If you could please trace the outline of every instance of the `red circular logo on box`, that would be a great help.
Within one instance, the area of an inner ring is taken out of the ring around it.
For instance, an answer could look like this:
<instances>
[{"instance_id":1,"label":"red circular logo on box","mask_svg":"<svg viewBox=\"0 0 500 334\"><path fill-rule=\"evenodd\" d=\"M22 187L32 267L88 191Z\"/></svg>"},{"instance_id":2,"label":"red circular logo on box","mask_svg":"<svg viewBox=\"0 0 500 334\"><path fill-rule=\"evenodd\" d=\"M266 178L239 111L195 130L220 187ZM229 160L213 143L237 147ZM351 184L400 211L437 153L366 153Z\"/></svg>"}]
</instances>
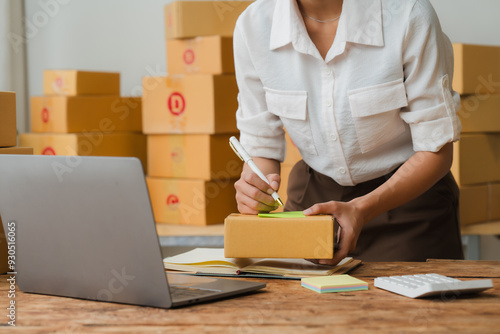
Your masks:
<instances>
[{"instance_id":1,"label":"red circular logo on box","mask_svg":"<svg viewBox=\"0 0 500 334\"><path fill-rule=\"evenodd\" d=\"M183 113L185 108L185 100L182 94L178 92L173 92L169 97L167 102L167 106L169 110L173 115L177 116Z\"/></svg>"},{"instance_id":2,"label":"red circular logo on box","mask_svg":"<svg viewBox=\"0 0 500 334\"><path fill-rule=\"evenodd\" d=\"M194 62L195 58L195 54L193 50L191 49L186 49L183 55L183 59L185 63L185 64L190 65Z\"/></svg>"},{"instance_id":3,"label":"red circular logo on box","mask_svg":"<svg viewBox=\"0 0 500 334\"><path fill-rule=\"evenodd\" d=\"M172 162L177 163L181 163L183 160L183 150L180 148L174 148L171 153Z\"/></svg>"},{"instance_id":4,"label":"red circular logo on box","mask_svg":"<svg viewBox=\"0 0 500 334\"><path fill-rule=\"evenodd\" d=\"M178 204L179 204L179 199L176 195L172 194L167 197L166 202L167 206L171 209L176 209Z\"/></svg>"},{"instance_id":5,"label":"red circular logo on box","mask_svg":"<svg viewBox=\"0 0 500 334\"><path fill-rule=\"evenodd\" d=\"M63 79L61 77L57 77L55 81L56 86L58 87L62 87L63 85Z\"/></svg>"},{"instance_id":6,"label":"red circular logo on box","mask_svg":"<svg viewBox=\"0 0 500 334\"><path fill-rule=\"evenodd\" d=\"M50 118L50 114L48 108L43 108L41 112L41 118L43 122L44 123L48 123Z\"/></svg>"},{"instance_id":7,"label":"red circular logo on box","mask_svg":"<svg viewBox=\"0 0 500 334\"><path fill-rule=\"evenodd\" d=\"M42 152L42 155L56 155L56 153L54 149L50 147L46 147Z\"/></svg>"}]
</instances>

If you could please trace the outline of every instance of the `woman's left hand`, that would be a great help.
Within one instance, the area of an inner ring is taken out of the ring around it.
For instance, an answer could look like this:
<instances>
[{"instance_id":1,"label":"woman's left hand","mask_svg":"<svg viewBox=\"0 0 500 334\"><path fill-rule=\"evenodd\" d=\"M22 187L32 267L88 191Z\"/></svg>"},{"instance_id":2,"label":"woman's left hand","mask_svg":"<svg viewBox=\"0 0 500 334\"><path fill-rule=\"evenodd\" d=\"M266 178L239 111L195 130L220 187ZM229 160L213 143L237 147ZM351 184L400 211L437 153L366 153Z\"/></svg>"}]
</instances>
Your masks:
<instances>
[{"instance_id":1,"label":"woman's left hand","mask_svg":"<svg viewBox=\"0 0 500 334\"><path fill-rule=\"evenodd\" d=\"M352 251L354 250L362 228L366 222L360 209L352 202L343 202L329 201L331 202L320 203L316 204L302 212L307 216L311 215L326 214L332 215L337 221L340 227L337 236L338 244L339 246L332 259L321 259L313 262L328 265L336 265Z\"/></svg>"}]
</instances>

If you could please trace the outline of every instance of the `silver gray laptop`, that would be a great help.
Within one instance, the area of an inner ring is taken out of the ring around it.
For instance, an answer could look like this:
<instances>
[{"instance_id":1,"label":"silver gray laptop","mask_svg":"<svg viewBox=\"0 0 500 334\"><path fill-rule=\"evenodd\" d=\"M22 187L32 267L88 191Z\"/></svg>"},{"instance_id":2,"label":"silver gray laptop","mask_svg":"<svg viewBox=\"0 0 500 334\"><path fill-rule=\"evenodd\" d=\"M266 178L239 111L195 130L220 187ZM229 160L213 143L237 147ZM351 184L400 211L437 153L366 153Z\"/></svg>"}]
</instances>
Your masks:
<instances>
[{"instance_id":1,"label":"silver gray laptop","mask_svg":"<svg viewBox=\"0 0 500 334\"><path fill-rule=\"evenodd\" d=\"M17 283L21 291L26 292L164 308L174 307L223 298L264 288L265 284L245 281L165 273L162 256L142 167L140 161L132 158L0 155L0 212L4 227L15 225Z\"/></svg>"}]
</instances>

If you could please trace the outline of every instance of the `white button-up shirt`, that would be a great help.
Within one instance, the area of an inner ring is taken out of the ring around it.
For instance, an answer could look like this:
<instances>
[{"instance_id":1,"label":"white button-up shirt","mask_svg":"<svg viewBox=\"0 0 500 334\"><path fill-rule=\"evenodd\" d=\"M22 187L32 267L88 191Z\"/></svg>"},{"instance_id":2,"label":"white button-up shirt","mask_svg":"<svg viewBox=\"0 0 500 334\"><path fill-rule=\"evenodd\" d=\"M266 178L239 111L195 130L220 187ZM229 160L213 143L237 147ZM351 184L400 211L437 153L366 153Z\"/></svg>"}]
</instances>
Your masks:
<instances>
[{"instance_id":1,"label":"white button-up shirt","mask_svg":"<svg viewBox=\"0 0 500 334\"><path fill-rule=\"evenodd\" d=\"M350 186L384 175L403 163L417 151L437 151L447 143L458 140L461 126L456 113L459 107L459 95L451 89L453 69L453 53L450 41L443 33L434 10L428 0L344 0L335 40L324 60L309 37L295 0L257 0L244 11L237 22L234 34L234 48L239 107L236 114L241 143L251 155L283 161L286 151L283 126L287 130L305 162L315 170L332 178L341 185Z\"/></svg>"}]
</instances>

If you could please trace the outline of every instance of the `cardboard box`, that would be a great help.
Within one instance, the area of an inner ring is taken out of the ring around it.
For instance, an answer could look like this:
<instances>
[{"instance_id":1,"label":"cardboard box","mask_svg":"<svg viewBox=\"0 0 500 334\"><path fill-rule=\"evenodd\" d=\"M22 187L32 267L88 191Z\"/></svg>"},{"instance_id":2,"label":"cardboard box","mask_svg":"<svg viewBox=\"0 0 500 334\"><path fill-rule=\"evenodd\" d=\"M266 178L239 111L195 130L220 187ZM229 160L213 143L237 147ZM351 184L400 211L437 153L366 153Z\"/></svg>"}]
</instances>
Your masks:
<instances>
[{"instance_id":1,"label":"cardboard box","mask_svg":"<svg viewBox=\"0 0 500 334\"><path fill-rule=\"evenodd\" d=\"M184 38L190 38L198 36L210 36L215 35L228 36L232 36L237 18L253 1L176 1L165 6L165 26L167 39Z\"/></svg>"},{"instance_id":2,"label":"cardboard box","mask_svg":"<svg viewBox=\"0 0 500 334\"><path fill-rule=\"evenodd\" d=\"M42 134L28 133L19 135L20 145L32 147L35 155L55 155L78 156L106 156L129 157L136 157L140 159L146 171L147 164L146 153L146 136L138 133L133 133L127 132L106 134L101 132L92 132L94 133L71 134Z\"/></svg>"},{"instance_id":3,"label":"cardboard box","mask_svg":"<svg viewBox=\"0 0 500 334\"><path fill-rule=\"evenodd\" d=\"M206 180L219 179L239 178L242 170L243 163L234 153L228 145L231 134L222 134L220 135L150 135L147 140L148 144L148 175L156 177L189 178Z\"/></svg>"},{"instance_id":4,"label":"cardboard box","mask_svg":"<svg viewBox=\"0 0 500 334\"><path fill-rule=\"evenodd\" d=\"M297 147L293 142L290 136L287 131L285 131L286 147L286 154L285 159L283 162L284 165L293 166L299 161L303 159Z\"/></svg>"},{"instance_id":5,"label":"cardboard box","mask_svg":"<svg viewBox=\"0 0 500 334\"><path fill-rule=\"evenodd\" d=\"M256 215L231 214L225 220L224 243L225 257L260 258L295 258L318 259L329 259L333 257L334 241L334 224L332 216L325 215L302 218L261 218Z\"/></svg>"},{"instance_id":6,"label":"cardboard box","mask_svg":"<svg viewBox=\"0 0 500 334\"><path fill-rule=\"evenodd\" d=\"M45 70L43 76L43 95L66 95L70 96L79 95L120 95L120 73L104 72L95 72L72 70Z\"/></svg>"},{"instance_id":7,"label":"cardboard box","mask_svg":"<svg viewBox=\"0 0 500 334\"><path fill-rule=\"evenodd\" d=\"M489 187L489 195L488 216L488 220L491 221L496 221L500 220L500 183L493 183L488 185Z\"/></svg>"},{"instance_id":8,"label":"cardboard box","mask_svg":"<svg viewBox=\"0 0 500 334\"><path fill-rule=\"evenodd\" d=\"M489 202L488 185L474 185L470 186L460 186L459 212L460 224L465 225L484 222L488 221L488 206Z\"/></svg>"},{"instance_id":9,"label":"cardboard box","mask_svg":"<svg viewBox=\"0 0 500 334\"><path fill-rule=\"evenodd\" d=\"M459 185L468 185L500 181L500 133L492 134L463 134L458 142L454 142L454 151L453 162L451 170L456 180Z\"/></svg>"},{"instance_id":10,"label":"cardboard box","mask_svg":"<svg viewBox=\"0 0 500 334\"><path fill-rule=\"evenodd\" d=\"M67 133L82 132L106 132L131 131L142 132L142 127L141 98L128 98L116 96L36 96L31 98L31 131L36 132Z\"/></svg>"},{"instance_id":11,"label":"cardboard box","mask_svg":"<svg viewBox=\"0 0 500 334\"><path fill-rule=\"evenodd\" d=\"M17 136L16 113L16 96L14 92L0 92L0 147L16 146L17 142Z\"/></svg>"},{"instance_id":12,"label":"cardboard box","mask_svg":"<svg viewBox=\"0 0 500 334\"><path fill-rule=\"evenodd\" d=\"M455 60L454 65L453 89L462 94L485 94L500 93L500 46L494 46L473 45L457 43L453 46Z\"/></svg>"},{"instance_id":13,"label":"cardboard box","mask_svg":"<svg viewBox=\"0 0 500 334\"><path fill-rule=\"evenodd\" d=\"M496 94L489 94L485 95L472 95L461 97L461 107L458 113L462 126L462 133L477 132L500 132L500 95Z\"/></svg>"},{"instance_id":14,"label":"cardboard box","mask_svg":"<svg viewBox=\"0 0 500 334\"><path fill-rule=\"evenodd\" d=\"M5 148L0 148L0 154L23 154L32 155L33 153L33 148L27 147L9 147Z\"/></svg>"},{"instance_id":15,"label":"cardboard box","mask_svg":"<svg viewBox=\"0 0 500 334\"><path fill-rule=\"evenodd\" d=\"M189 39L175 39L167 40L167 71L169 75L182 74L219 74L234 73L233 42L231 37L213 36L199 37Z\"/></svg>"},{"instance_id":16,"label":"cardboard box","mask_svg":"<svg viewBox=\"0 0 500 334\"><path fill-rule=\"evenodd\" d=\"M181 179L163 178L156 178L148 176L146 179L148 187L155 220L158 223L163 223L197 225L220 224L229 213L236 211L237 207L235 198L234 179L230 180L222 180L212 181Z\"/></svg>"},{"instance_id":17,"label":"cardboard box","mask_svg":"<svg viewBox=\"0 0 500 334\"><path fill-rule=\"evenodd\" d=\"M481 185L461 186L460 189L460 205L459 209L461 225L465 225L488 222L500 220L500 183L490 183Z\"/></svg>"},{"instance_id":18,"label":"cardboard box","mask_svg":"<svg viewBox=\"0 0 500 334\"><path fill-rule=\"evenodd\" d=\"M143 82L143 132L147 134L192 133L212 134L217 133L237 133L235 113L238 107L237 98L238 90L235 75L180 75L165 77L144 77Z\"/></svg>"}]
</instances>

